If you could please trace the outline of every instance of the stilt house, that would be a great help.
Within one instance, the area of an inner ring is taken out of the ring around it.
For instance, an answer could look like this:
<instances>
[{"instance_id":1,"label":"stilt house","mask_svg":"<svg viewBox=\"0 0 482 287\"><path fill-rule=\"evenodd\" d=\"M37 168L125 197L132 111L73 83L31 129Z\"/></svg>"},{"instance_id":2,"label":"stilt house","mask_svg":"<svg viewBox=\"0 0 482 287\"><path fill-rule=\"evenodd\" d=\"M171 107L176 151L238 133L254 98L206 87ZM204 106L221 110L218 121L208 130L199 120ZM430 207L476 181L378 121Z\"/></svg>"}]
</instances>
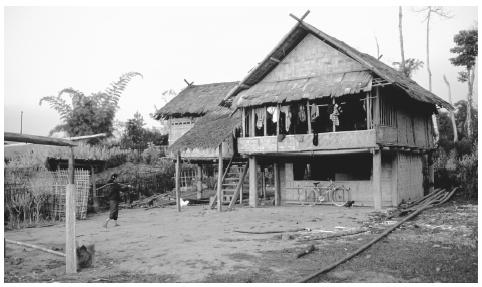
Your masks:
<instances>
[{"instance_id":1,"label":"stilt house","mask_svg":"<svg viewBox=\"0 0 482 287\"><path fill-rule=\"evenodd\" d=\"M222 100L220 105L240 113L239 120L241 131L234 144L234 154L241 158L248 159L249 173L249 205L255 207L259 205L259 167L270 167L273 172L275 204L304 203L314 203L318 200L312 191L315 183L325 187L331 182L349 189L348 199L358 205L379 208L399 205L402 200L414 200L423 196L424 190L433 187L433 173L430 177L431 162L430 155L434 147L432 115L437 112L438 107L453 109L449 104L404 75L371 56L360 52L345 43L326 34L302 20L297 23L271 52L240 83L235 83ZM225 136L233 134L233 130L224 130ZM211 134L198 134L198 140ZM212 140L211 146L221 143ZM226 178L221 178L222 184L226 183ZM207 117L203 125L209 125ZM197 140L191 139L193 145Z\"/></svg>"}]
</instances>

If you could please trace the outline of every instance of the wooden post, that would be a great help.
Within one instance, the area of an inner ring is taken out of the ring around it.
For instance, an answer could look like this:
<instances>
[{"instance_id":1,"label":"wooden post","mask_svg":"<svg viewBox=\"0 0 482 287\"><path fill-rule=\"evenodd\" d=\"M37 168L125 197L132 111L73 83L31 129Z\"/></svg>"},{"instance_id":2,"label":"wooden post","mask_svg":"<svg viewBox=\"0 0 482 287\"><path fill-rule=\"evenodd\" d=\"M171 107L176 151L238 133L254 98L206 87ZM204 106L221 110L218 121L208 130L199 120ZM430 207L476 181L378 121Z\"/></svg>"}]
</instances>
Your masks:
<instances>
[{"instance_id":1,"label":"wooden post","mask_svg":"<svg viewBox=\"0 0 482 287\"><path fill-rule=\"evenodd\" d=\"M336 127L335 122L333 122L332 127L332 132L335 132L336 131ZM336 103L335 98L333 98L332 101L333 107L334 107Z\"/></svg>"},{"instance_id":2,"label":"wooden post","mask_svg":"<svg viewBox=\"0 0 482 287\"><path fill-rule=\"evenodd\" d=\"M92 188L93 206L95 212L97 213L99 209L99 204L96 187L96 181L95 170L94 166L91 166L91 176Z\"/></svg>"},{"instance_id":3,"label":"wooden post","mask_svg":"<svg viewBox=\"0 0 482 287\"><path fill-rule=\"evenodd\" d=\"M176 201L177 211L179 212L181 211L180 200L180 162L181 160L180 151L177 151L176 162L175 168L176 176L175 182L176 186Z\"/></svg>"},{"instance_id":4,"label":"wooden post","mask_svg":"<svg viewBox=\"0 0 482 287\"><path fill-rule=\"evenodd\" d=\"M251 137L255 137L256 133L255 132L256 127L255 116L255 109L253 108L251 108L250 124L250 129L249 127Z\"/></svg>"},{"instance_id":5,"label":"wooden post","mask_svg":"<svg viewBox=\"0 0 482 287\"><path fill-rule=\"evenodd\" d=\"M222 147L222 143L221 143L218 148L219 152L218 161L218 173L217 192L217 209L220 213L222 210L222 190L223 170L223 166Z\"/></svg>"},{"instance_id":6,"label":"wooden post","mask_svg":"<svg viewBox=\"0 0 482 287\"><path fill-rule=\"evenodd\" d=\"M396 207L399 203L398 188L398 164L399 152L395 151L392 162L392 174L391 172L392 179L391 192L392 202L392 206Z\"/></svg>"},{"instance_id":7,"label":"wooden post","mask_svg":"<svg viewBox=\"0 0 482 287\"><path fill-rule=\"evenodd\" d=\"M428 192L429 194L433 192L434 190L434 172L433 157L433 153L431 150L428 154L428 158L427 162L428 166L428 177L429 183Z\"/></svg>"},{"instance_id":8,"label":"wooden post","mask_svg":"<svg viewBox=\"0 0 482 287\"><path fill-rule=\"evenodd\" d=\"M76 189L75 185L74 164L74 152L73 147L70 147L71 151L71 155L69 159L68 166L68 184L66 187L66 209L65 213L66 227L66 242L65 246L66 262L66 273L68 274L77 273L76 258L76 246L75 242L76 234L75 230L76 212Z\"/></svg>"},{"instance_id":9,"label":"wooden post","mask_svg":"<svg viewBox=\"0 0 482 287\"><path fill-rule=\"evenodd\" d=\"M367 117L366 115L367 123L367 129L371 129L372 127L372 118L371 101L371 93L369 92L367 92L366 101L366 107Z\"/></svg>"},{"instance_id":10,"label":"wooden post","mask_svg":"<svg viewBox=\"0 0 482 287\"><path fill-rule=\"evenodd\" d=\"M311 134L312 133L311 118L310 105L308 100L306 103L307 116L308 130L308 134Z\"/></svg>"},{"instance_id":11,"label":"wooden post","mask_svg":"<svg viewBox=\"0 0 482 287\"><path fill-rule=\"evenodd\" d=\"M257 187L258 189L257 182L257 164L255 156L250 156L249 159L249 206L252 207L258 207L258 200Z\"/></svg>"},{"instance_id":12,"label":"wooden post","mask_svg":"<svg viewBox=\"0 0 482 287\"><path fill-rule=\"evenodd\" d=\"M197 166L197 198L198 200L202 198L202 167L199 163Z\"/></svg>"},{"instance_id":13,"label":"wooden post","mask_svg":"<svg viewBox=\"0 0 482 287\"><path fill-rule=\"evenodd\" d=\"M242 124L242 137L246 137L247 136L246 133L246 116L245 114L246 110L245 108L241 108Z\"/></svg>"},{"instance_id":14,"label":"wooden post","mask_svg":"<svg viewBox=\"0 0 482 287\"><path fill-rule=\"evenodd\" d=\"M274 167L274 179L275 197L275 206L280 206L281 193L280 188L280 184L279 169L279 165L276 161L273 165Z\"/></svg>"},{"instance_id":15,"label":"wooden post","mask_svg":"<svg viewBox=\"0 0 482 287\"><path fill-rule=\"evenodd\" d=\"M278 117L277 124L277 130L276 135L279 135L280 133L280 106L278 103L277 108L277 119Z\"/></svg>"},{"instance_id":16,"label":"wooden post","mask_svg":"<svg viewBox=\"0 0 482 287\"><path fill-rule=\"evenodd\" d=\"M265 174L265 170L266 169L262 168L261 177L262 175L262 190L263 200L266 200L266 187Z\"/></svg>"},{"instance_id":17,"label":"wooden post","mask_svg":"<svg viewBox=\"0 0 482 287\"><path fill-rule=\"evenodd\" d=\"M372 178L372 184L373 194L374 206L375 210L381 210L382 206L382 201L381 180L381 150L375 150L373 153L373 157Z\"/></svg>"},{"instance_id":18,"label":"wooden post","mask_svg":"<svg viewBox=\"0 0 482 287\"><path fill-rule=\"evenodd\" d=\"M267 133L267 108L265 105L264 110L264 136L265 136L269 135Z\"/></svg>"},{"instance_id":19,"label":"wooden post","mask_svg":"<svg viewBox=\"0 0 482 287\"><path fill-rule=\"evenodd\" d=\"M379 87L376 87L375 90L375 95L373 111L374 117L373 122L373 126L377 129L380 123L380 100Z\"/></svg>"}]
</instances>

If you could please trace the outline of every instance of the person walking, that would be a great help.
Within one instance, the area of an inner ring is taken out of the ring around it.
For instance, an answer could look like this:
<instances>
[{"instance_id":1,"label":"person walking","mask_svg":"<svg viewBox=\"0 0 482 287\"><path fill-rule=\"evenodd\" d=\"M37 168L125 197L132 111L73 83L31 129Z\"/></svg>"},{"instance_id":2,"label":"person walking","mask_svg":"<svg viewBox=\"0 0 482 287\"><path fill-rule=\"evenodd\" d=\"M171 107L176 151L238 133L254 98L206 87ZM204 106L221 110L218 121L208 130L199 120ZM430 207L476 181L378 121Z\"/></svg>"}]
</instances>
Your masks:
<instances>
[{"instance_id":1,"label":"person walking","mask_svg":"<svg viewBox=\"0 0 482 287\"><path fill-rule=\"evenodd\" d=\"M109 202L109 217L108 217L103 225L107 230L107 226L110 220L114 220L115 224L114 227L120 226L117 222L118 217L119 203L121 199L120 192L121 192L121 188L120 184L116 182L118 175L114 173L114 174L111 175L111 178L108 183L111 184L110 191L109 196L108 194Z\"/></svg>"}]
</instances>

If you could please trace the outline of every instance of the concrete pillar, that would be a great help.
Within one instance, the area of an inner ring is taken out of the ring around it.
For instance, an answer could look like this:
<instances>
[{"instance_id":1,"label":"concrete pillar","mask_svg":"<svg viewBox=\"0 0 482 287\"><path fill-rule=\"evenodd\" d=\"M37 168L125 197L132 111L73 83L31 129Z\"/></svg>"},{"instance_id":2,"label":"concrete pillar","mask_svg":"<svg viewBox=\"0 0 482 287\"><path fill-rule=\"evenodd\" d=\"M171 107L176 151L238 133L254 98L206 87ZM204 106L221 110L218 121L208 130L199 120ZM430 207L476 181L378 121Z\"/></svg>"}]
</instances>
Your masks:
<instances>
[{"instance_id":1,"label":"concrete pillar","mask_svg":"<svg viewBox=\"0 0 482 287\"><path fill-rule=\"evenodd\" d=\"M375 150L373 153L372 179L372 184L373 200L375 210L381 210L382 206L382 201L381 180L381 150Z\"/></svg>"},{"instance_id":2,"label":"concrete pillar","mask_svg":"<svg viewBox=\"0 0 482 287\"><path fill-rule=\"evenodd\" d=\"M249 206L252 207L257 207L258 205L258 196L257 191L258 193L257 178L257 161L255 157L250 155L249 160Z\"/></svg>"}]
</instances>

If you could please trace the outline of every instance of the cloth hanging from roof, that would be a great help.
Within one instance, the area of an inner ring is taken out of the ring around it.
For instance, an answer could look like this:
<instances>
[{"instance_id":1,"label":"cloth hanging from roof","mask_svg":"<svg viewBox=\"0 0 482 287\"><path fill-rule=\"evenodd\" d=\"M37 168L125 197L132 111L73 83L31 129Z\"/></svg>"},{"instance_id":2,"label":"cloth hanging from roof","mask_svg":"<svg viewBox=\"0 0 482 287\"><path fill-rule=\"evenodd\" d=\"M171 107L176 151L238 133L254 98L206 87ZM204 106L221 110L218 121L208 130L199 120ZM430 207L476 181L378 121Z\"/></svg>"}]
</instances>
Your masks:
<instances>
[{"instance_id":1,"label":"cloth hanging from roof","mask_svg":"<svg viewBox=\"0 0 482 287\"><path fill-rule=\"evenodd\" d=\"M314 132L313 135L313 144L314 146L318 146L318 133Z\"/></svg>"},{"instance_id":2,"label":"cloth hanging from roof","mask_svg":"<svg viewBox=\"0 0 482 287\"><path fill-rule=\"evenodd\" d=\"M280 108L280 112L283 112L285 115L285 128L286 132L288 132L290 128L291 122L291 118L292 116L290 110L290 106L283 106Z\"/></svg>"},{"instance_id":3,"label":"cloth hanging from roof","mask_svg":"<svg viewBox=\"0 0 482 287\"><path fill-rule=\"evenodd\" d=\"M264 107L260 107L255 109L255 113L257 116L257 122L256 127L259 129L263 128L265 116L266 116L265 112L265 108Z\"/></svg>"},{"instance_id":4,"label":"cloth hanging from roof","mask_svg":"<svg viewBox=\"0 0 482 287\"><path fill-rule=\"evenodd\" d=\"M305 106L302 104L299 105L299 110L298 115L300 122L305 122L306 120L306 115Z\"/></svg>"},{"instance_id":5,"label":"cloth hanging from roof","mask_svg":"<svg viewBox=\"0 0 482 287\"><path fill-rule=\"evenodd\" d=\"M314 121L319 115L319 109L318 107L314 102L311 106L311 111L310 113L311 121Z\"/></svg>"},{"instance_id":6,"label":"cloth hanging from roof","mask_svg":"<svg viewBox=\"0 0 482 287\"><path fill-rule=\"evenodd\" d=\"M330 115L330 119L334 124L335 126L339 126L339 116L341 113L341 108L337 105L339 104L335 104L333 107L333 111Z\"/></svg>"},{"instance_id":7,"label":"cloth hanging from roof","mask_svg":"<svg viewBox=\"0 0 482 287\"><path fill-rule=\"evenodd\" d=\"M272 119L273 123L277 123L279 114L278 111L278 107L268 107L267 110L268 113L271 114L272 114Z\"/></svg>"}]
</instances>

